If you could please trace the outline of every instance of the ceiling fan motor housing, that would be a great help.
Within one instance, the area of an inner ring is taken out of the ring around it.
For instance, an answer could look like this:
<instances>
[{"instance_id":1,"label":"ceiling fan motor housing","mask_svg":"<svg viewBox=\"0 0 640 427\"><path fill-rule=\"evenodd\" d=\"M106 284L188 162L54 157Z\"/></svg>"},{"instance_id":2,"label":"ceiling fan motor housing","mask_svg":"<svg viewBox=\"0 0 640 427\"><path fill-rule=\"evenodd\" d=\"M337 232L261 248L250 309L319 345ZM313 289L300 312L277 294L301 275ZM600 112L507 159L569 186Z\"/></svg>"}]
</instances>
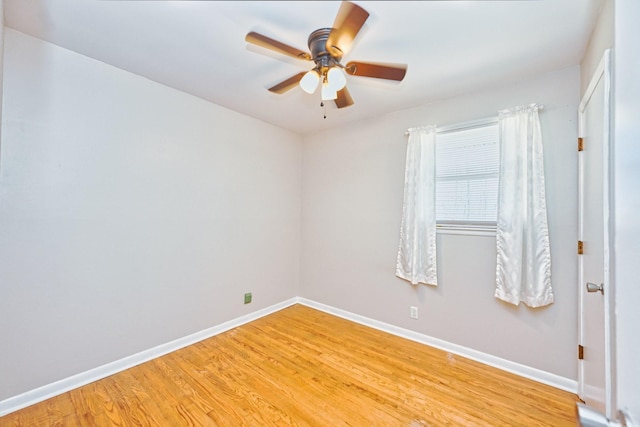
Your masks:
<instances>
[{"instance_id":1,"label":"ceiling fan motor housing","mask_svg":"<svg viewBox=\"0 0 640 427\"><path fill-rule=\"evenodd\" d=\"M342 52L335 46L332 53L329 52L327 48L327 41L332 30L331 28L321 28L311 33L308 39L308 46L312 56L312 60L317 64L323 66L328 66L338 64L342 57ZM323 61L328 62L327 64L322 64ZM330 62L334 62L334 64L329 64Z\"/></svg>"}]
</instances>

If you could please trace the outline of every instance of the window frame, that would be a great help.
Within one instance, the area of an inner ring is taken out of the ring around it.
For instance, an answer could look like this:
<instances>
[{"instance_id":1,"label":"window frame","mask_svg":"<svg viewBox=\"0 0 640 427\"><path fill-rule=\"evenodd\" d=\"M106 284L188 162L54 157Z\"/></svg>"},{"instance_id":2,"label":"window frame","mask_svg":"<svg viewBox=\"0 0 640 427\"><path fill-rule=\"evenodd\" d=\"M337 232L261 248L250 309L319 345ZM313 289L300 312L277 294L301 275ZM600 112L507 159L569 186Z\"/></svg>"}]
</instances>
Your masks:
<instances>
[{"instance_id":1,"label":"window frame","mask_svg":"<svg viewBox=\"0 0 640 427\"><path fill-rule=\"evenodd\" d=\"M466 235L489 236L495 236L497 226L496 221L487 222L481 221L470 223L459 221L451 221L444 223L436 222L436 234ZM476 120L453 124L436 128L436 145L437 143L437 135L461 131L498 124L498 115L488 117ZM497 142L499 151L499 139ZM436 160L436 169L437 167L437 158Z\"/></svg>"}]
</instances>

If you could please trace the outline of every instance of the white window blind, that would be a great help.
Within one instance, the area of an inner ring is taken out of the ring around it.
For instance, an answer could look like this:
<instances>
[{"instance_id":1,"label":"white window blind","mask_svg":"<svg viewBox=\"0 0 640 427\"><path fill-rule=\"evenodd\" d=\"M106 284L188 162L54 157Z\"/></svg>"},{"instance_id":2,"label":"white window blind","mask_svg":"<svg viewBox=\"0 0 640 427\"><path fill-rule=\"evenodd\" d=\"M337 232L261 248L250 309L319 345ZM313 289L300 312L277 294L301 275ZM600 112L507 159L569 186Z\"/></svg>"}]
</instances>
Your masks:
<instances>
[{"instance_id":1,"label":"white window blind","mask_svg":"<svg viewBox=\"0 0 640 427\"><path fill-rule=\"evenodd\" d=\"M494 121L486 124L468 128L438 133L436 145L436 219L439 225L495 225L497 216L499 156L498 143L498 125Z\"/></svg>"}]
</instances>

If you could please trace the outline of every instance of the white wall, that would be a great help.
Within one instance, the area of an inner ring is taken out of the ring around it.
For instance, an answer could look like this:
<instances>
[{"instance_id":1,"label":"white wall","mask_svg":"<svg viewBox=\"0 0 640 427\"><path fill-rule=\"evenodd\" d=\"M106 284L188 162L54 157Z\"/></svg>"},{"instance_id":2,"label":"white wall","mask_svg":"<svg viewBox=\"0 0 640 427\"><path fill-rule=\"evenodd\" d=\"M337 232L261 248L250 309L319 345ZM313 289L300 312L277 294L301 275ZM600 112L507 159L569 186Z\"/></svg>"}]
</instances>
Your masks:
<instances>
[{"instance_id":1,"label":"white wall","mask_svg":"<svg viewBox=\"0 0 640 427\"><path fill-rule=\"evenodd\" d=\"M176 339L298 295L299 249L301 137L14 31L6 29L4 115L0 183L0 400ZM253 291L254 303L243 306L243 293Z\"/></svg>"},{"instance_id":2,"label":"white wall","mask_svg":"<svg viewBox=\"0 0 640 427\"><path fill-rule=\"evenodd\" d=\"M599 63L605 50L613 47L614 31L614 0L604 0L602 8L595 26L590 38L581 62L581 88L580 93L584 94Z\"/></svg>"},{"instance_id":3,"label":"white wall","mask_svg":"<svg viewBox=\"0 0 640 427\"><path fill-rule=\"evenodd\" d=\"M640 232L640 191L637 186L640 181L640 73L640 52L638 48L640 37L640 3L636 0L616 0L615 7L614 64L614 145L613 149L614 163L614 248L612 269L615 284L616 360L617 377L616 397L618 408L628 411L636 425L640 425L640 334Z\"/></svg>"},{"instance_id":4,"label":"white wall","mask_svg":"<svg viewBox=\"0 0 640 427\"><path fill-rule=\"evenodd\" d=\"M3 88L3 67L4 53L3 55L4 47L4 34L5 30L4 21L4 0L0 0L0 124L2 121L2 110ZM0 136L0 148L2 145L1 134Z\"/></svg>"},{"instance_id":5,"label":"white wall","mask_svg":"<svg viewBox=\"0 0 640 427\"><path fill-rule=\"evenodd\" d=\"M576 347L577 343L577 154L576 147L580 76L577 66L517 84L510 84L426 105L306 137L303 143L301 296L332 306L542 370L575 381L577 377ZM556 302L547 308L534 309L508 305L493 297L495 278L495 236L438 235L439 287L413 286L394 276L402 202L407 128L427 124L448 125L496 115L498 110L532 102L545 104L541 116L544 148L552 261L552 279ZM410 320L408 308L413 305L419 307L420 319Z\"/></svg>"}]
</instances>

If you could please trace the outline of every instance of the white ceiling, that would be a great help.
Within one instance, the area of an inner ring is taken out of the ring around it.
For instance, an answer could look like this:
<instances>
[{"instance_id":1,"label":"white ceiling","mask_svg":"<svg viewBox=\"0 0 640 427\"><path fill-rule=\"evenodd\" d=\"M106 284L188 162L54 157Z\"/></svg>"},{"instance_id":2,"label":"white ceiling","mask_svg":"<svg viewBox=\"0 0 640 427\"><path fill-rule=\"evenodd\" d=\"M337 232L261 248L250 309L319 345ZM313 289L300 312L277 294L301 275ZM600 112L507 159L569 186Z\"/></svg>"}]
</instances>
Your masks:
<instances>
[{"instance_id":1,"label":"white ceiling","mask_svg":"<svg viewBox=\"0 0 640 427\"><path fill-rule=\"evenodd\" d=\"M294 59L246 43L244 37L248 31L256 31L307 52L308 34L319 28L331 26L341 4L337 1L161 1L48 0L5 0L5 23L9 27L242 113L302 134L427 103L434 100L529 77L579 63L603 0L442 1L354 1L371 14L343 61L387 62L408 64L407 76L401 83L348 75L348 87L356 105L338 110L331 101L326 108L327 119L323 119L319 93L310 96L297 87L282 95L271 94L267 88L295 74L313 68L311 62Z\"/></svg>"}]
</instances>

